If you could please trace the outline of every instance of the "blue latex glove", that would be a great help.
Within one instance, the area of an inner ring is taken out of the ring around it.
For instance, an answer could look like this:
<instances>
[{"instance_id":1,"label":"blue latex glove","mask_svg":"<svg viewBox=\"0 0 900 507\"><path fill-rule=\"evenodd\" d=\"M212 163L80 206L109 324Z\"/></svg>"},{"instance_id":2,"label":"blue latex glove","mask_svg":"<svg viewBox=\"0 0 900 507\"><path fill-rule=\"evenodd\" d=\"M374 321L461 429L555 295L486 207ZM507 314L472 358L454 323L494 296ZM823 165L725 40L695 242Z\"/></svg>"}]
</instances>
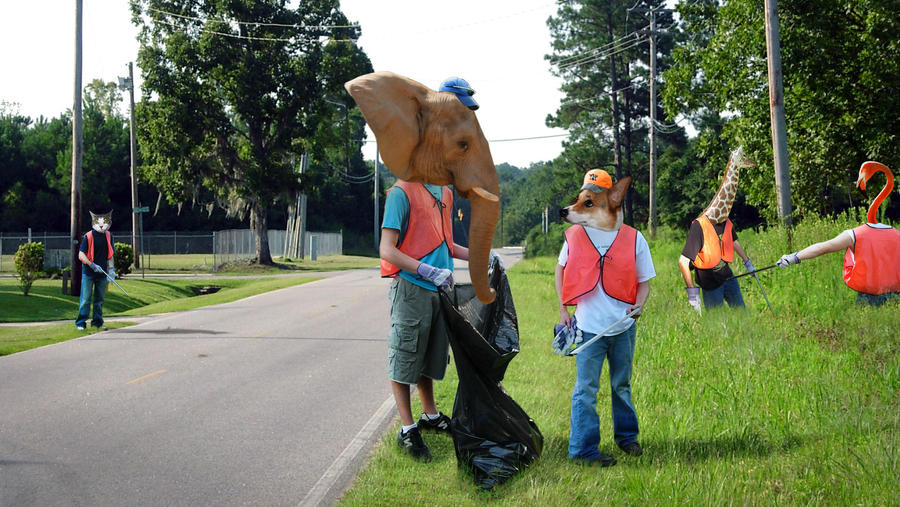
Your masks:
<instances>
[{"instance_id":1,"label":"blue latex glove","mask_svg":"<svg viewBox=\"0 0 900 507\"><path fill-rule=\"evenodd\" d=\"M116 272L114 266L110 266L108 270L108 274L110 278L115 279L116 279Z\"/></svg>"},{"instance_id":2,"label":"blue latex glove","mask_svg":"<svg viewBox=\"0 0 900 507\"><path fill-rule=\"evenodd\" d=\"M96 273L100 273L101 271L101 269L96 263L92 262L89 265L90 268Z\"/></svg>"},{"instance_id":3,"label":"blue latex glove","mask_svg":"<svg viewBox=\"0 0 900 507\"><path fill-rule=\"evenodd\" d=\"M445 289L452 289L454 284L451 270L437 268L423 262L417 268L417 272L420 277L428 280L433 283L436 287L441 287Z\"/></svg>"}]
</instances>

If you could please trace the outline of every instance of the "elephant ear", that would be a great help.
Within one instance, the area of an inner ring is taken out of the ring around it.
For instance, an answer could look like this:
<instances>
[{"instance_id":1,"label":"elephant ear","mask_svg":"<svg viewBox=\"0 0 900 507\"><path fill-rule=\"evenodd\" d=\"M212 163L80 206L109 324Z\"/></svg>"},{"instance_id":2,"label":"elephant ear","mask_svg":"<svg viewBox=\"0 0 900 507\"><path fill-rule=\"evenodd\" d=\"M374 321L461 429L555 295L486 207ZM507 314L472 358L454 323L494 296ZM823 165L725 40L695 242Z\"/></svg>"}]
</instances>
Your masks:
<instances>
[{"instance_id":1,"label":"elephant ear","mask_svg":"<svg viewBox=\"0 0 900 507\"><path fill-rule=\"evenodd\" d=\"M381 157L390 171L401 180L410 180L413 176L411 161L412 153L421 140L421 109L430 91L426 86L405 77L389 72L376 72L357 77L344 85L349 94L353 97L376 138Z\"/></svg>"}]
</instances>

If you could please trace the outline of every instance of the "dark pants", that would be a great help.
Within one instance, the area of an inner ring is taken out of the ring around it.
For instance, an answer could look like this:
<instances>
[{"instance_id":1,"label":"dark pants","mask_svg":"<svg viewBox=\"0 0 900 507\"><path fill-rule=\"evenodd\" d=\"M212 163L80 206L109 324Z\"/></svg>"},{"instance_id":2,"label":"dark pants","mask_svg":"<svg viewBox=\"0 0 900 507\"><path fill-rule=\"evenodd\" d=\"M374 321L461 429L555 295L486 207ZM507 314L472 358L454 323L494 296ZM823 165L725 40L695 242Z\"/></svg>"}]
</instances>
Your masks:
<instances>
[{"instance_id":1,"label":"dark pants","mask_svg":"<svg viewBox=\"0 0 900 507\"><path fill-rule=\"evenodd\" d=\"M730 307L745 307L740 288L739 283L737 279L731 278L716 289L709 290L704 288L702 291L703 301L705 309L710 309L716 307L722 306L726 301Z\"/></svg>"},{"instance_id":2,"label":"dark pants","mask_svg":"<svg viewBox=\"0 0 900 507\"><path fill-rule=\"evenodd\" d=\"M108 282L106 278L93 277L86 273L82 273L81 289L78 315L76 321L76 326L85 326L87 320L91 313L91 307L93 310L93 317L90 324L95 327L99 327L103 325L102 308ZM93 304L90 303L93 295ZM87 267L83 269L91 269Z\"/></svg>"}]
</instances>

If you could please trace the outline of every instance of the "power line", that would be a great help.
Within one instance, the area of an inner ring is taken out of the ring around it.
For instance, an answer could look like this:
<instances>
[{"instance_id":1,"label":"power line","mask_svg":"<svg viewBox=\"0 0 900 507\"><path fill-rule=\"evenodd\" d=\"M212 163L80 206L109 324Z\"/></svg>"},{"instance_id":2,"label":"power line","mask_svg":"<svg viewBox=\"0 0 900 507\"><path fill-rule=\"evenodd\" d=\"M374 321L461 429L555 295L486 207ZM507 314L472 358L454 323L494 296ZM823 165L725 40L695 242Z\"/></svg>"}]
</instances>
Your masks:
<instances>
[{"instance_id":1,"label":"power line","mask_svg":"<svg viewBox=\"0 0 900 507\"><path fill-rule=\"evenodd\" d=\"M281 42L289 42L297 40L316 41L321 41L322 37L296 37L284 38L262 37L246 36L199 28L195 31L216 35L238 39L262 41ZM187 28L172 22L161 20L154 20L155 22L164 24L179 28ZM356 42L356 39L336 39L328 38L327 41L342 42Z\"/></svg>"},{"instance_id":2,"label":"power line","mask_svg":"<svg viewBox=\"0 0 900 507\"><path fill-rule=\"evenodd\" d=\"M573 55L561 58L555 61L551 60L551 64L560 64L565 65L568 60L579 59L588 56L592 53L603 51L612 46L614 46L627 39L640 35L636 32L632 32L608 43L598 47Z\"/></svg>"},{"instance_id":3,"label":"power line","mask_svg":"<svg viewBox=\"0 0 900 507\"><path fill-rule=\"evenodd\" d=\"M641 38L630 42L626 45L618 47L614 50L586 58L582 60L558 67L558 71L563 71L577 66L591 64L600 61L638 46L648 39Z\"/></svg>"},{"instance_id":4,"label":"power line","mask_svg":"<svg viewBox=\"0 0 900 507\"><path fill-rule=\"evenodd\" d=\"M274 27L287 27L301 29L332 28L359 28L360 24L342 25L313 25L291 24L270 23L256 22L251 22L235 20L234 22L240 25L251 25L261 27L269 26ZM200 21L206 21L212 18L204 18L179 14L166 11L150 7L147 7L147 10L174 17L191 20ZM222 22L228 22L223 19Z\"/></svg>"}]
</instances>

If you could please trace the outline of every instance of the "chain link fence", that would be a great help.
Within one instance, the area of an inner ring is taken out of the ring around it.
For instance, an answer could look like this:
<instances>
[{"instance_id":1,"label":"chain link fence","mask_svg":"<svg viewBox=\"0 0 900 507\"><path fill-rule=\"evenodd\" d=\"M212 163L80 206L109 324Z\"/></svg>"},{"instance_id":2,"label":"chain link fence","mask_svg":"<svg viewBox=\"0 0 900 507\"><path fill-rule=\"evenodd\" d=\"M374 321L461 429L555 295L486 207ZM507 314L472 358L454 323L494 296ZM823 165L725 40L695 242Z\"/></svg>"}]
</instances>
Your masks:
<instances>
[{"instance_id":1,"label":"chain link fence","mask_svg":"<svg viewBox=\"0 0 900 507\"><path fill-rule=\"evenodd\" d=\"M227 262L253 258L256 254L256 231L248 229L232 229L212 232L182 232L174 231L145 233L138 241L147 264L147 258L156 255L209 255L211 261L208 265L211 270ZM40 242L44 244L44 269L69 267L71 262L70 239L68 233L44 232L40 233L0 233L0 271L14 271L14 256L20 245L29 242ZM343 233L306 232L300 257L313 258L318 255L341 255L343 251ZM285 230L268 230L269 250L273 257L283 257L285 252ZM112 232L113 241L132 244L131 232Z\"/></svg>"}]
</instances>

